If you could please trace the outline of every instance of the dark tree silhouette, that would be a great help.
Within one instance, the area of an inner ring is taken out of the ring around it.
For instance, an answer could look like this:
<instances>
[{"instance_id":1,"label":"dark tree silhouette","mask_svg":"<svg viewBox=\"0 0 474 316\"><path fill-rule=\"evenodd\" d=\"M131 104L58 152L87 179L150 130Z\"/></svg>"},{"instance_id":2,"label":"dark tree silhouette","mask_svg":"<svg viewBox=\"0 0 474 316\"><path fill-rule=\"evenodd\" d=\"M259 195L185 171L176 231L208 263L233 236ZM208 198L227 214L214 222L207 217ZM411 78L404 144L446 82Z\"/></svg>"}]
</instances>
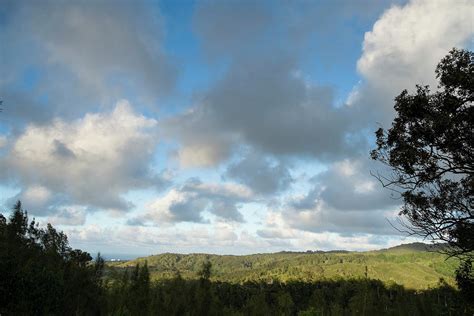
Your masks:
<instances>
[{"instance_id":1,"label":"dark tree silhouette","mask_svg":"<svg viewBox=\"0 0 474 316\"><path fill-rule=\"evenodd\" d=\"M458 286L464 294L467 301L474 302L474 275L472 269L472 263L470 259L468 259L462 262L456 272L456 279Z\"/></svg>"},{"instance_id":2,"label":"dark tree silhouette","mask_svg":"<svg viewBox=\"0 0 474 316\"><path fill-rule=\"evenodd\" d=\"M94 265L91 255L78 249L74 250L69 246L67 237L64 233L56 231L49 223L46 229L39 228L34 220L30 222L19 201L14 207L11 215L8 219L0 214L0 315L97 315L101 313L102 306L100 302L103 294L101 283L104 260L99 255Z\"/></svg>"},{"instance_id":3,"label":"dark tree silhouette","mask_svg":"<svg viewBox=\"0 0 474 316\"><path fill-rule=\"evenodd\" d=\"M332 280L279 282L278 278L271 282L262 280L260 273L245 282L223 282L210 280L213 269L210 261L206 260L197 272L199 279L183 279L177 269L174 277L151 281L150 272L163 267L144 264L129 268L108 266L103 275L104 262L99 256L94 264L89 254L69 247L66 235L57 231L50 225L44 229L28 219L19 202L8 219L0 214L0 315L7 315L202 315L356 315L472 315L474 311L469 295L465 299L445 282L440 282L439 287L420 291L406 289L396 284L386 284L378 280L355 278ZM471 263L460 267L460 276L470 275ZM472 289L472 279L462 278L464 289ZM194 260L185 264L194 266Z\"/></svg>"},{"instance_id":4,"label":"dark tree silhouette","mask_svg":"<svg viewBox=\"0 0 474 316\"><path fill-rule=\"evenodd\" d=\"M415 94L410 94L405 90L395 98L395 108L397 115L388 131L381 128L376 131L377 148L371 152L371 157L391 167L392 173L388 176L377 174L376 176L384 186L400 193L404 203L400 212L402 224L410 234L445 242L450 246L446 251L451 255L466 260L474 257L474 215L473 211L474 173L474 53L466 50L452 49L448 55L441 60L436 69L436 74L439 81L439 91L431 92L428 86L417 86Z\"/></svg>"}]
</instances>

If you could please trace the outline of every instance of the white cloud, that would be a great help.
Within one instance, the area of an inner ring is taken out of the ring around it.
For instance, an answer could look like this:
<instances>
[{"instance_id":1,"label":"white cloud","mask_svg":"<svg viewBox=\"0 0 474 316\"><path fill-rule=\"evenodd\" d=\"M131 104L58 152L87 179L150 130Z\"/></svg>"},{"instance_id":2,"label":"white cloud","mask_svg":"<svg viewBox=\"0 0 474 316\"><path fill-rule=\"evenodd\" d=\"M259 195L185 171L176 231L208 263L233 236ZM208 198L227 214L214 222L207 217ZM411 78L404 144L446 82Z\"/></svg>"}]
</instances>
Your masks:
<instances>
[{"instance_id":1,"label":"white cloud","mask_svg":"<svg viewBox=\"0 0 474 316\"><path fill-rule=\"evenodd\" d=\"M317 196L313 191L308 194L325 202L329 207L340 210L355 210L369 212L373 210L381 210L398 206L401 201L394 199L400 196L393 196L392 192L381 187L377 181L371 174L378 172L383 173L388 172L387 168L374 162L370 161L368 157L363 156L352 159L346 159L329 165L327 170L319 174L312 179L316 187L313 189L318 191Z\"/></svg>"},{"instance_id":2,"label":"white cloud","mask_svg":"<svg viewBox=\"0 0 474 316\"><path fill-rule=\"evenodd\" d=\"M147 1L118 1L113 3L109 1L57 1L43 0L39 1L14 1L5 6L3 23L0 32L1 42L10 44L2 46L2 59L9 62L2 64L2 79L0 83L5 94L1 96L11 104L5 112L7 116L36 122L47 120L54 114L66 115L71 114L80 114L98 104L107 104L124 95L132 93L142 102L154 101L158 96L170 93L173 89L177 73L173 64L169 61L162 44L164 36L164 23L158 8ZM18 87L25 73L32 73L40 79L33 81L26 98ZM48 95L48 103L46 107L36 99ZM70 100L75 100L75 105L71 105Z\"/></svg>"},{"instance_id":3,"label":"white cloud","mask_svg":"<svg viewBox=\"0 0 474 316\"><path fill-rule=\"evenodd\" d=\"M230 178L248 186L256 193L264 195L272 195L286 190L292 184L293 180L289 171L286 165L271 158L254 152L248 152L242 159L235 163L229 165L224 175L225 178Z\"/></svg>"},{"instance_id":4,"label":"white cloud","mask_svg":"<svg viewBox=\"0 0 474 316\"><path fill-rule=\"evenodd\" d=\"M151 220L155 223L182 221L192 221L199 222L203 221L200 213L206 208L207 202L197 199L197 194L192 192L182 192L173 188L163 197L157 199L146 206L147 214L145 218Z\"/></svg>"},{"instance_id":5,"label":"white cloud","mask_svg":"<svg viewBox=\"0 0 474 316\"><path fill-rule=\"evenodd\" d=\"M168 62L161 44L163 34L160 16L151 10L145 13L142 6L94 4L75 2L62 7L54 2L18 4L0 33L0 40L14 43L5 50L10 64L1 82L13 98L7 97L14 106L4 114L22 116L43 124L30 124L17 136L0 137L0 178L22 188L18 196L29 210L40 213L54 224L84 227L67 227L73 240L110 246L116 244L138 247L154 247L158 250L197 249L236 252L271 251L285 249L372 249L384 243L378 237L394 233L384 218L396 216L397 203L371 178L365 131L377 122L387 123L393 119L393 97L406 88L413 88L416 83L435 85L434 69L439 60L454 46L464 46L472 37L473 4L467 0L443 1L420 0L389 8L366 34L357 68L363 78L348 97L349 106L334 106L334 88L312 85L305 73L296 73L308 50L306 44L314 34L335 26L332 18L320 22L304 10L293 9L293 19L283 9L275 16L268 9L240 4L222 4L212 9L204 5L196 11L196 31L203 43L203 52L226 60L226 68L198 99L194 109L163 121L163 136L176 139L180 146L176 155L182 167L217 166L245 147L255 154L228 165L224 176L241 184L191 179L149 203L138 216L129 219L129 225L110 227L85 224L91 208L115 209L119 213L133 206L123 195L131 190L162 186L166 180L151 169L158 140L155 133L157 122L136 113L126 101L120 101L112 112L89 114L77 120L67 119L117 95L134 95L140 98L153 98L172 89L175 72ZM276 205L292 182L290 164L307 160L326 163L327 169L312 179L306 194L302 191L267 213L267 220L261 225L253 221L243 231L241 225L247 212L241 205L253 202L263 209L259 199L265 196ZM29 43L36 43L32 49L40 79L27 96L20 96L14 85L25 76L24 60L29 54ZM28 103L43 94L54 104ZM371 3L363 5L346 2L364 12ZM52 112L62 117L50 122ZM41 19L45 12L50 13L50 19ZM246 29L258 30L249 35ZM273 35L276 41L265 41ZM73 104L63 101L77 99Z\"/></svg>"},{"instance_id":6,"label":"white cloud","mask_svg":"<svg viewBox=\"0 0 474 316\"><path fill-rule=\"evenodd\" d=\"M447 0L415 0L402 7L394 6L385 12L374 25L372 31L366 33L364 38L363 53L358 62L358 69L367 80L389 86L393 86L397 89L418 82L422 84L434 84L433 71L439 60L447 54L448 50L454 46L463 46L471 37L473 33L473 27L474 4L468 0L457 0L453 1Z\"/></svg>"},{"instance_id":7,"label":"white cloud","mask_svg":"<svg viewBox=\"0 0 474 316\"><path fill-rule=\"evenodd\" d=\"M338 162L334 163L334 167L335 171L336 172L342 175L342 176L349 177L354 175L356 171L355 163L354 162L349 160L350 159L345 159L345 160Z\"/></svg>"},{"instance_id":8,"label":"white cloud","mask_svg":"<svg viewBox=\"0 0 474 316\"><path fill-rule=\"evenodd\" d=\"M393 212L400 205L400 200L392 197L391 192L380 187L370 173L375 167L373 163L369 163L368 159L364 157L340 160L329 165L327 170L321 172L309 180L307 192L304 196L300 191L287 196L280 204L270 206L269 214L274 214L267 217L266 228L259 231L260 236L280 236L279 238L294 236L290 231L284 233L283 227L317 233L328 232L350 234L362 234L367 233L381 235L385 234L392 235L397 233L389 224L385 218L393 219L395 216Z\"/></svg>"},{"instance_id":9,"label":"white cloud","mask_svg":"<svg viewBox=\"0 0 474 316\"><path fill-rule=\"evenodd\" d=\"M239 210L240 204L252 201L254 194L250 189L242 185L233 183L203 183L199 179L191 178L186 181L185 184L178 188L174 188L161 197L149 203L146 207L146 213L136 218L129 220L129 224L142 225L151 222L157 225L164 222L206 222L202 215L206 211L214 215L223 220L241 222L243 221L243 217Z\"/></svg>"},{"instance_id":10,"label":"white cloud","mask_svg":"<svg viewBox=\"0 0 474 316\"><path fill-rule=\"evenodd\" d=\"M48 218L48 222L54 225L67 225L74 226L81 225L85 224L87 212L86 208L82 206L67 206L64 207Z\"/></svg>"},{"instance_id":11,"label":"white cloud","mask_svg":"<svg viewBox=\"0 0 474 316\"><path fill-rule=\"evenodd\" d=\"M52 197L53 193L45 187L38 185L33 185L23 190L21 199L23 204L28 206L30 208L35 209L44 208Z\"/></svg>"},{"instance_id":12,"label":"white cloud","mask_svg":"<svg viewBox=\"0 0 474 316\"><path fill-rule=\"evenodd\" d=\"M437 64L453 47L466 47L472 39L474 32L473 24L474 4L468 0L457 0L453 1L445 0L414 0L403 6L393 6L384 13L373 26L372 30L365 34L363 46L363 53L357 64L358 71L365 78L366 82L355 87L349 98L351 105L357 104L366 110L360 115L365 115L369 123L380 122L387 124L393 119L393 100L403 89L414 90L415 84L430 85L432 89L436 89L437 85L434 72Z\"/></svg>"},{"instance_id":13,"label":"white cloud","mask_svg":"<svg viewBox=\"0 0 474 316\"><path fill-rule=\"evenodd\" d=\"M393 245L400 242L400 236L395 236L392 234L378 234L382 231L376 229L370 230L365 229L360 232L354 232L352 228L361 223L360 218L356 219L352 226L346 225L342 222L340 225L327 220L326 210L323 205L319 205L314 209L296 213L294 212L282 212L269 210L263 225L262 229L257 230L257 234L267 242L278 241L285 241L289 244L284 249L311 250L332 250L336 249L351 250L370 250ZM347 222L353 221L352 214L344 214L347 218ZM334 225L339 230L334 230Z\"/></svg>"},{"instance_id":14,"label":"white cloud","mask_svg":"<svg viewBox=\"0 0 474 316\"><path fill-rule=\"evenodd\" d=\"M157 125L156 121L134 113L130 104L124 100L117 103L115 109L109 113L88 114L83 118L70 122L58 119L48 126L29 125L13 142L12 148L0 162L12 180L21 183L24 189L18 198L30 200L34 199L46 202L54 192L55 197L61 196L62 205L78 204L101 208L123 210L128 209L132 204L120 196L132 189L159 187L165 182L151 170L150 165L157 142L154 132Z\"/></svg>"},{"instance_id":15,"label":"white cloud","mask_svg":"<svg viewBox=\"0 0 474 316\"><path fill-rule=\"evenodd\" d=\"M220 147L207 144L195 144L178 149L178 159L181 167L185 168L198 167L211 167L216 165L222 158L226 156L225 149Z\"/></svg>"},{"instance_id":16,"label":"white cloud","mask_svg":"<svg viewBox=\"0 0 474 316\"><path fill-rule=\"evenodd\" d=\"M107 74L119 74L125 71L130 75L135 75L141 84L148 87L154 84L153 90L163 90L163 84L172 78L163 77L170 66L165 63L159 42L162 36L162 27L158 19L159 15L150 16L152 8L144 9L139 2L132 5L118 3L112 7L98 4L93 5L77 2L73 5L67 6L50 5L49 10L49 19L45 21L33 20L37 30L36 34L44 41L48 53L50 62L66 65L80 78L82 82L101 87L106 86ZM43 12L43 7L34 9ZM36 11L33 18L38 19ZM63 29L56 29L59 25ZM106 16L102 15L107 12Z\"/></svg>"},{"instance_id":17,"label":"white cloud","mask_svg":"<svg viewBox=\"0 0 474 316\"><path fill-rule=\"evenodd\" d=\"M284 250L295 250L299 251L312 250L332 250L336 249L357 250L369 250L392 246L400 242L400 236L384 236L367 233L359 234L348 234L333 232L316 232L298 229L290 226L283 213L275 212L268 212L267 218L260 229L253 231L243 227L240 223L218 222L211 226L198 224L174 225L156 227L150 226L100 226L93 224L86 225L80 228L76 227L63 227L68 235L73 246L90 249L106 249L110 253L138 253L142 255L147 254L169 252L195 252L241 254L264 252L274 252Z\"/></svg>"},{"instance_id":18,"label":"white cloud","mask_svg":"<svg viewBox=\"0 0 474 316\"><path fill-rule=\"evenodd\" d=\"M395 217L389 216L387 212L377 210L367 211L361 211L343 210L337 209L328 205L323 201L317 201L315 208L303 210L286 209L281 211L285 219L288 226L294 229L304 231L318 233L336 233L348 236L363 234L386 235L400 235L400 233L391 226L387 220L393 221Z\"/></svg>"}]
</instances>

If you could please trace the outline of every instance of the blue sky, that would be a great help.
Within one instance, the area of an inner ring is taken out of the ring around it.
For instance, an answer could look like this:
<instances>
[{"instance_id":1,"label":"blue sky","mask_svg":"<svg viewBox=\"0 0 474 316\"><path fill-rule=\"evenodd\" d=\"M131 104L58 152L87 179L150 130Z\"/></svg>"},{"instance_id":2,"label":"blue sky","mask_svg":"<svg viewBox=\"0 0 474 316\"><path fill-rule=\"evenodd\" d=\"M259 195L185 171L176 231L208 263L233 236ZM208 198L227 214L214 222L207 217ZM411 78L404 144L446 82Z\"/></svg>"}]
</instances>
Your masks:
<instances>
[{"instance_id":1,"label":"blue sky","mask_svg":"<svg viewBox=\"0 0 474 316\"><path fill-rule=\"evenodd\" d=\"M453 47L473 47L472 3L463 0L355 1L45 1L2 1L0 8L0 42L9 44L0 46L0 96L4 102L0 120L0 202L5 214L19 198L31 216L43 223L50 222L67 233L72 245L89 251L116 254L141 255L164 252L201 252L237 254L286 250L329 249L365 250L386 247L412 240L400 234L388 223L396 218L400 204L370 176L370 171L387 171L369 158L374 131L379 125L388 126L393 119L393 98L404 89L413 89L418 82L436 87L434 70L439 60Z\"/></svg>"}]
</instances>

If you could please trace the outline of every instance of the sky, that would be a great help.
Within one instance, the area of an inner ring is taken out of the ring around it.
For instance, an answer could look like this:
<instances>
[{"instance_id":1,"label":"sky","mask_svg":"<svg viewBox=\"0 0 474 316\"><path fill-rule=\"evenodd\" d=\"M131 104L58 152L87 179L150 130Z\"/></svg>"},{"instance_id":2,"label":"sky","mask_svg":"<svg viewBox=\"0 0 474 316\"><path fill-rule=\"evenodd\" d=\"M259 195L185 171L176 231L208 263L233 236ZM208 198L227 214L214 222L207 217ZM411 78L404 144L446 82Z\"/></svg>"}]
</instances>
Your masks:
<instances>
[{"instance_id":1,"label":"sky","mask_svg":"<svg viewBox=\"0 0 474 316\"><path fill-rule=\"evenodd\" d=\"M436 89L435 66L453 47L473 49L474 2L467 0L431 0L389 1L378 0L294 1L120 1L104 0L84 1L18 1L0 0L0 97L3 102L0 117L0 202L2 213L8 215L15 201L21 200L30 217L43 224L50 223L67 234L71 245L93 253L143 255L167 252L191 253L242 254L266 252L344 249L360 251L383 248L415 240L394 229L401 199L382 187L370 173L389 172L385 166L371 160L368 152L375 147L374 132L379 126L389 128L394 116L394 99L404 88L412 92L417 83Z\"/></svg>"}]
</instances>

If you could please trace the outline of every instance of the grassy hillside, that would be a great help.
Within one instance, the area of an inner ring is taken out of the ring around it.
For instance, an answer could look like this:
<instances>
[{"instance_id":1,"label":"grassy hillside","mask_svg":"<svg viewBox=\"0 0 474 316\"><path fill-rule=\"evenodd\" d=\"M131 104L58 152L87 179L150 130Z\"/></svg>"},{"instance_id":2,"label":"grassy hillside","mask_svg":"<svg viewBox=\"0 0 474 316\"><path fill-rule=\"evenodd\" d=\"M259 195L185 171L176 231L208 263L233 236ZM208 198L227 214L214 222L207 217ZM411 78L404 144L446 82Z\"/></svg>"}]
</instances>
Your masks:
<instances>
[{"instance_id":1,"label":"grassy hillside","mask_svg":"<svg viewBox=\"0 0 474 316\"><path fill-rule=\"evenodd\" d=\"M387 284L396 283L412 289L424 289L436 286L442 277L448 284L454 284L453 275L458 263L455 258L446 260L446 256L436 252L428 251L423 244L409 244L383 250L366 252L284 252L269 254L260 254L240 256L198 254L161 254L119 263L110 263L110 267L124 268L147 262L150 269L152 279L156 280L174 277L178 271L184 278L192 279L197 278L197 273L201 268L203 263L208 260L212 263L212 279L233 283L239 283L247 281L279 281L286 282L292 280L311 281L329 279L365 278L366 271L368 278L380 280Z\"/></svg>"}]
</instances>

